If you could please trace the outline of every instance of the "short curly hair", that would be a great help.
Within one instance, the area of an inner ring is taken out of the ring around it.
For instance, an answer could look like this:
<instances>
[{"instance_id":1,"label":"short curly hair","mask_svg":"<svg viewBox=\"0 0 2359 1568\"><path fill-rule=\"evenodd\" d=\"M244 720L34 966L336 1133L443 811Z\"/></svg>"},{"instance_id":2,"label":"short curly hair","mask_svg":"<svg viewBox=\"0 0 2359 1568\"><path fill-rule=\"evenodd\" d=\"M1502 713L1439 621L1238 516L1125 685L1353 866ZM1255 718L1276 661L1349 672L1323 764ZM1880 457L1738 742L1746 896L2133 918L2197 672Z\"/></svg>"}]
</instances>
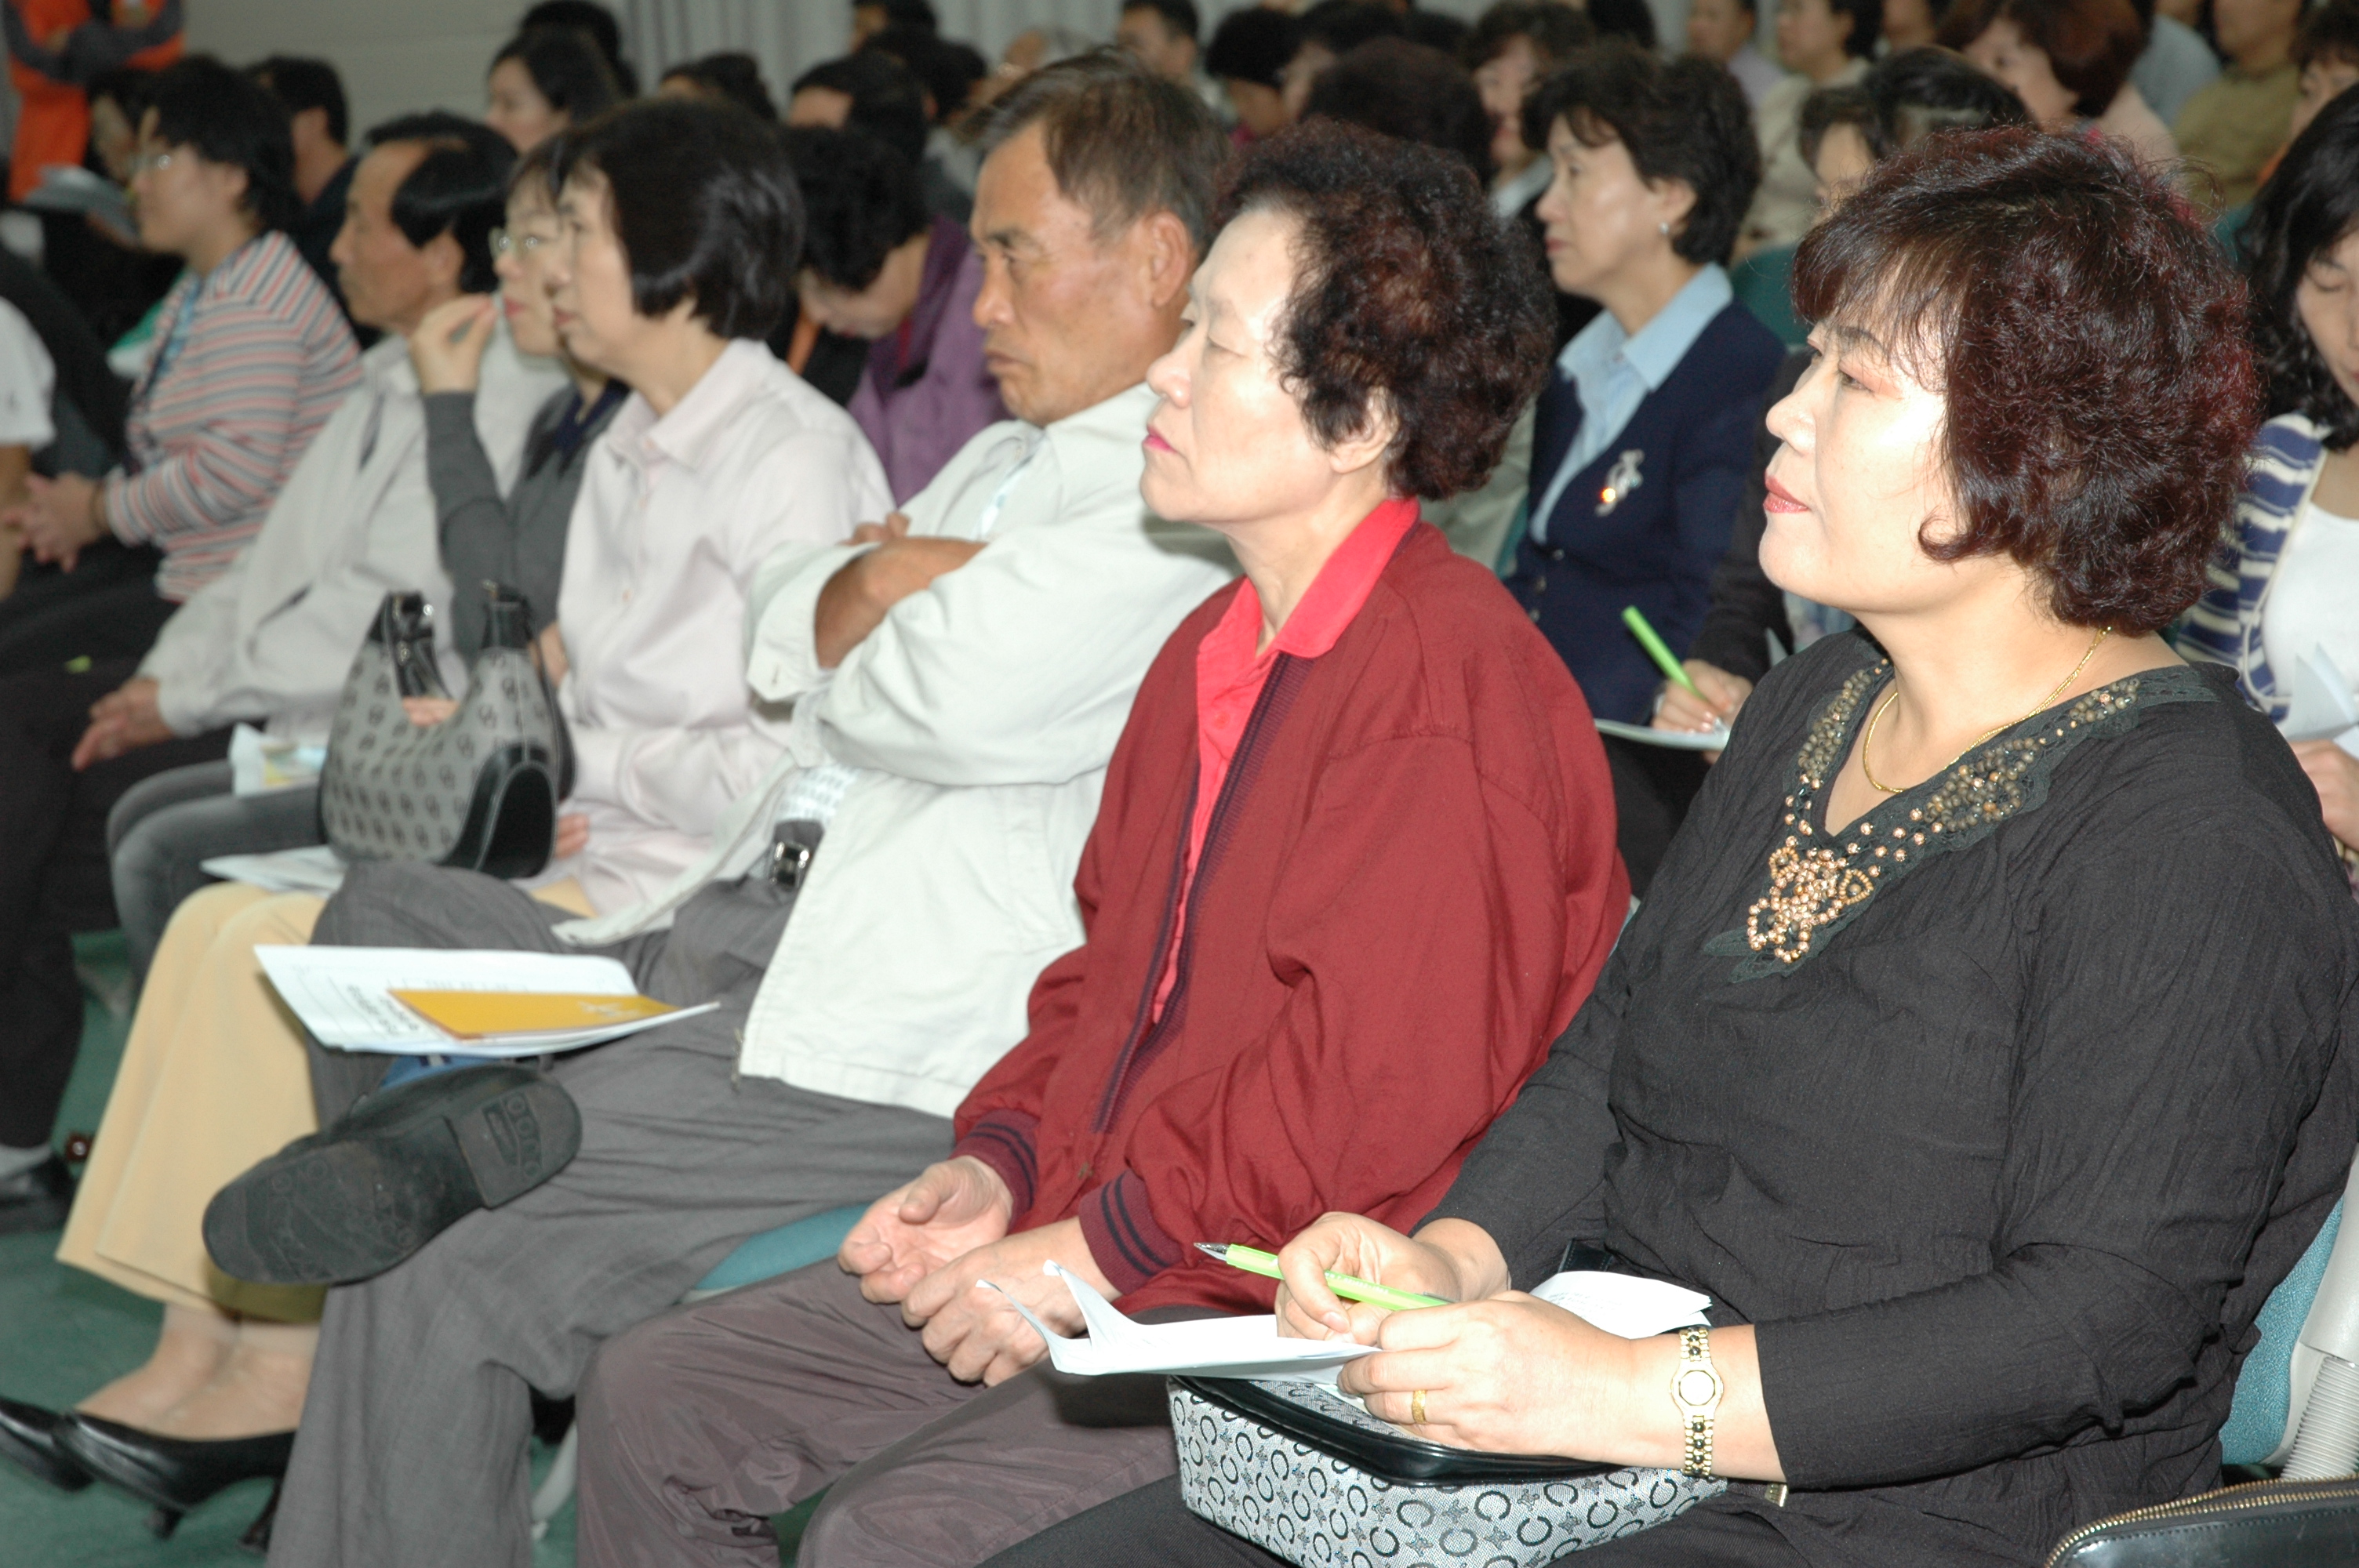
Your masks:
<instances>
[{"instance_id":1,"label":"short curly hair","mask_svg":"<svg viewBox=\"0 0 2359 1568\"><path fill-rule=\"evenodd\" d=\"M1582 145L1596 147L1619 140L1643 180L1682 180L1693 190L1696 202L1671 242L1675 254L1696 264L1726 263L1761 178L1762 164L1751 111L1742 89L1720 64L1692 54L1669 63L1625 39L1610 38L1573 54L1563 68L1542 82L1525 101L1523 138L1527 147L1546 148L1552 124L1560 118Z\"/></svg>"},{"instance_id":2,"label":"short curly hair","mask_svg":"<svg viewBox=\"0 0 2359 1568\"><path fill-rule=\"evenodd\" d=\"M2206 231L2169 182L2108 141L2013 127L1938 134L1875 166L1851 197L1801 242L1791 274L1799 314L1867 330L1948 402L1940 454L1960 503L1948 537L1919 544L1936 561L2003 552L2046 580L2050 611L2063 622L2140 633L2159 630L2197 598L2239 492L2257 414L2257 372L2245 335L2245 290Z\"/></svg>"},{"instance_id":3,"label":"short curly hair","mask_svg":"<svg viewBox=\"0 0 2359 1568\"><path fill-rule=\"evenodd\" d=\"M1248 147L1230 174L1215 215L1223 225L1243 213L1265 210L1294 218L1297 276L1283 316L1276 362L1316 440L1331 446L1364 431L1382 408L1398 426L1385 460L1387 485L1393 494L1440 499L1481 486L1500 461L1510 429L1544 374L1555 319L1545 287L1462 157L1339 122L1319 118Z\"/></svg>"},{"instance_id":4,"label":"short curly hair","mask_svg":"<svg viewBox=\"0 0 2359 1568\"><path fill-rule=\"evenodd\" d=\"M2277 174L2261 190L2241 237L2253 298L2253 336L2268 377L2268 414L2300 413L2321 427L2327 447L2340 452L2359 440L2359 407L2342 389L2298 314L2295 293L2312 263L2359 228L2359 92L2346 90L2329 103L2289 147Z\"/></svg>"}]
</instances>

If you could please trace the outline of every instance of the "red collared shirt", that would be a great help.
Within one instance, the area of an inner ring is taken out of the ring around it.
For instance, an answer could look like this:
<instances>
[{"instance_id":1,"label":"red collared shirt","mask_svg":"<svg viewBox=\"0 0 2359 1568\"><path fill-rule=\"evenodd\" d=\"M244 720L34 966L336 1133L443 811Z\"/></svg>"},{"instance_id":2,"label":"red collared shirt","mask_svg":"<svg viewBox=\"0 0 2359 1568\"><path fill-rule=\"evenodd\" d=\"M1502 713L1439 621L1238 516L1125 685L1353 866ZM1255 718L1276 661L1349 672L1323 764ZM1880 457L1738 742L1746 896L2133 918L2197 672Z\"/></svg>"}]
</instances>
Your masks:
<instances>
[{"instance_id":1,"label":"red collared shirt","mask_svg":"<svg viewBox=\"0 0 2359 1568\"><path fill-rule=\"evenodd\" d=\"M1225 613L1199 643L1195 659L1199 772L1178 914L1165 968L1158 982L1151 1016L1158 1019L1176 980L1188 896L1218 800L1241 739L1279 653L1312 659L1328 652L1364 603L1386 564L1421 513L1415 498L1388 500L1372 511L1338 546L1267 647L1256 651L1264 618L1261 601L1250 579L1244 579Z\"/></svg>"}]
</instances>

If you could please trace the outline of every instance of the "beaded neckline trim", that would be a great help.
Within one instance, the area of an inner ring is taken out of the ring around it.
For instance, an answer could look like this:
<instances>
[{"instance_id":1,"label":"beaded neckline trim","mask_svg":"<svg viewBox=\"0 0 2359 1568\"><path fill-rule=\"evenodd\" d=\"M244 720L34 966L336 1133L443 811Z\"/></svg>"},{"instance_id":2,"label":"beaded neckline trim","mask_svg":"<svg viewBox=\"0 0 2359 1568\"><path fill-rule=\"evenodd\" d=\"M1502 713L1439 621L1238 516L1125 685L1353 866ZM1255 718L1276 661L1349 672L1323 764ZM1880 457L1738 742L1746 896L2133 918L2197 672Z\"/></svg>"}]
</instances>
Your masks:
<instances>
[{"instance_id":1,"label":"beaded neckline trim","mask_svg":"<svg viewBox=\"0 0 2359 1568\"><path fill-rule=\"evenodd\" d=\"M1890 674L1890 663L1880 659L1854 673L1822 706L1805 737L1780 813L1779 838L1767 858L1766 888L1745 911L1743 927L1712 938L1704 951L1738 957L1732 981L1788 972L1822 946L1876 894L1936 855L1969 848L2009 819L2045 802L2048 777L2063 757L2091 737L2113 737L2134 728L2140 709L2165 702L2217 700L2197 673L2180 665L2126 676L2025 720L1917 785L1882 800L1838 834L1821 827L1821 795L1848 752L1862 711Z\"/></svg>"}]
</instances>

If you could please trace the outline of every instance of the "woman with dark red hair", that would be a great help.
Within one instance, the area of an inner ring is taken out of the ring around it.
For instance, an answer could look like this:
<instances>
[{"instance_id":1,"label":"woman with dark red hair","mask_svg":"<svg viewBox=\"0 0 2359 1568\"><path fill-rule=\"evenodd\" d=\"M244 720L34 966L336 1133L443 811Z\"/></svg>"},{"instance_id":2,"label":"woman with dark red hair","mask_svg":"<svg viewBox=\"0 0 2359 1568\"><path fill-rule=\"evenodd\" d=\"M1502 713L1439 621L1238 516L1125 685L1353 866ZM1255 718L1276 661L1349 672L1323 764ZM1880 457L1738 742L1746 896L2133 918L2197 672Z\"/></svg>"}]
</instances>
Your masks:
<instances>
[{"instance_id":1,"label":"woman with dark red hair","mask_svg":"<svg viewBox=\"0 0 2359 1568\"><path fill-rule=\"evenodd\" d=\"M1355 1216L1328 1216L1283 1249L1282 1325L1381 1346L1340 1375L1373 1412L1440 1444L1722 1476L1727 1488L1667 1523L1587 1550L1582 1567L2035 1563L2078 1525L2213 1486L2235 1363L2263 1302L2320 1230L2351 1163L2359 922L2295 759L2223 669L2184 665L2156 633L2193 600L2234 500L2257 397L2237 281L2165 183L2104 144L2017 128L1937 136L1882 164L1799 247L1795 290L1820 360L1770 418L1784 444L1769 469L1763 566L1780 585L1859 618L1768 674L1584 1009L1413 1238ZM1125 1564L1267 1563L1266 1555L1184 1515L1171 1486L1106 1504L1005 1563L1082 1563L1092 1538ZM1624 1340L1527 1294L1572 1248L1711 1295L1710 1327ZM1322 1268L1458 1303L1392 1314L1336 1300Z\"/></svg>"},{"instance_id":2,"label":"woman with dark red hair","mask_svg":"<svg viewBox=\"0 0 2359 1568\"><path fill-rule=\"evenodd\" d=\"M2019 95L2038 123L2050 130L2086 130L2122 141L2142 160L2173 164L2180 155L2175 138L2128 78L2146 48L2147 31L2130 0L1960 0L1943 18L1940 40Z\"/></svg>"}]
</instances>

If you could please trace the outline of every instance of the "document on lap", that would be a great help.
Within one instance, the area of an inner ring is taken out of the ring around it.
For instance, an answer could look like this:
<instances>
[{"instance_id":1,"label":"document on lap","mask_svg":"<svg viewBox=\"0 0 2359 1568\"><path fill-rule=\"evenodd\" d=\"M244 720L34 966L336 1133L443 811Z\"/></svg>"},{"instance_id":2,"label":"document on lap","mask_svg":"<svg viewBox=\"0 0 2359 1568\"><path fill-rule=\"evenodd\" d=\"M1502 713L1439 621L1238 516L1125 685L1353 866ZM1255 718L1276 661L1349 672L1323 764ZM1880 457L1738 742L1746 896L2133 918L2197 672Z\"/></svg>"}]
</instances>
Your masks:
<instances>
[{"instance_id":1,"label":"document on lap","mask_svg":"<svg viewBox=\"0 0 2359 1568\"><path fill-rule=\"evenodd\" d=\"M331 1048L366 1053L500 1058L527 1056L578 1049L713 1010L716 1002L678 1009L638 994L626 968L609 957L520 952L262 945L254 950L277 991L315 1037Z\"/></svg>"},{"instance_id":2,"label":"document on lap","mask_svg":"<svg viewBox=\"0 0 2359 1568\"><path fill-rule=\"evenodd\" d=\"M1705 1312L1712 1303L1709 1296L1667 1281L1595 1271L1574 1271L1557 1273L1533 1289L1533 1296L1564 1309L1605 1332L1628 1339L1644 1338L1690 1326L1709 1326Z\"/></svg>"},{"instance_id":3,"label":"document on lap","mask_svg":"<svg viewBox=\"0 0 2359 1568\"><path fill-rule=\"evenodd\" d=\"M344 864L326 844L266 853L223 855L202 860L201 869L213 877L258 887L269 892L308 892L328 897L340 890L345 871Z\"/></svg>"},{"instance_id":4,"label":"document on lap","mask_svg":"<svg viewBox=\"0 0 2359 1568\"><path fill-rule=\"evenodd\" d=\"M2341 738L2359 726L2359 696L2354 696L2358 684L2346 676L2323 644L2299 659L2291 676L2288 706L2279 729L2288 741Z\"/></svg>"},{"instance_id":5,"label":"document on lap","mask_svg":"<svg viewBox=\"0 0 2359 1568\"><path fill-rule=\"evenodd\" d=\"M1085 1376L1133 1373L1190 1374L1208 1377L1299 1379L1332 1383L1343 1362L1375 1352L1375 1346L1278 1336L1274 1314L1263 1314L1154 1325L1141 1325L1120 1312L1091 1285L1049 1260L1043 1271L1064 1281L1090 1329L1088 1338L1066 1337L1050 1329L1009 1292L1001 1292L1047 1343L1052 1362L1059 1371ZM1002 1289L993 1281L982 1281L977 1288Z\"/></svg>"},{"instance_id":6,"label":"document on lap","mask_svg":"<svg viewBox=\"0 0 2359 1568\"><path fill-rule=\"evenodd\" d=\"M1042 1271L1064 1281L1089 1329L1088 1338L1061 1336L994 1281L979 1281L977 1287L999 1290L1047 1344L1052 1363L1059 1371L1083 1376L1138 1373L1332 1382L1344 1362L1375 1352L1377 1347L1353 1343L1280 1337L1274 1314L1261 1314L1146 1325L1127 1317L1086 1282L1050 1260ZM1665 1281L1586 1271L1558 1273L1536 1288L1532 1294L1577 1315L1607 1333L1636 1339L1705 1323L1710 1296Z\"/></svg>"},{"instance_id":7,"label":"document on lap","mask_svg":"<svg viewBox=\"0 0 2359 1568\"><path fill-rule=\"evenodd\" d=\"M1707 730L1669 730L1597 718L1593 722L1601 732L1640 743L1676 750L1704 751L1724 751L1730 742L1731 730L1723 722Z\"/></svg>"}]
</instances>

